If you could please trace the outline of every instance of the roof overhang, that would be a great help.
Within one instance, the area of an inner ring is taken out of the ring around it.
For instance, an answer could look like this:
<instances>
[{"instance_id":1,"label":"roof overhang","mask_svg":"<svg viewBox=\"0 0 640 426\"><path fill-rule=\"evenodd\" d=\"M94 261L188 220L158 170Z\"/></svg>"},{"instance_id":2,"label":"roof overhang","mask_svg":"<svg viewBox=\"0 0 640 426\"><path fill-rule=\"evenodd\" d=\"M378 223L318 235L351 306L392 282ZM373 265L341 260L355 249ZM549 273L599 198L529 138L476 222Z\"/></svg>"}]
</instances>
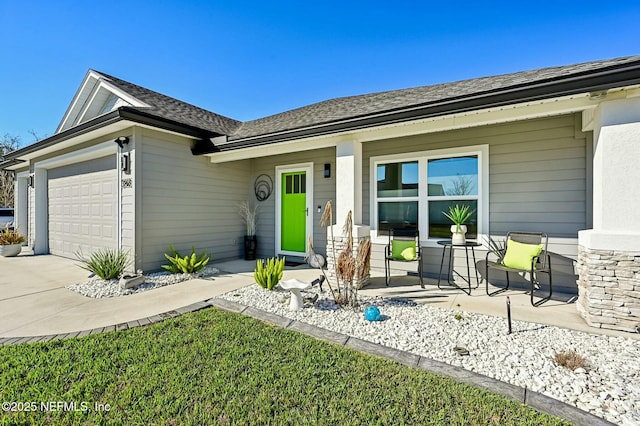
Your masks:
<instances>
[{"instance_id":1,"label":"roof overhang","mask_svg":"<svg viewBox=\"0 0 640 426\"><path fill-rule=\"evenodd\" d=\"M323 135L254 146L208 154L212 163L219 163L267 156L336 146L340 141L355 140L363 143L381 140L491 125L595 110L600 102L626 96L627 90L609 91L606 97L593 100L589 93L537 101L524 102L510 105L442 115L374 126L353 130L349 130Z\"/></svg>"},{"instance_id":2,"label":"roof overhang","mask_svg":"<svg viewBox=\"0 0 640 426\"><path fill-rule=\"evenodd\" d=\"M225 152L289 141L356 131L364 129L442 117L447 117L487 110L548 100L553 102L557 99L578 96L588 97L590 93L622 88L640 84L640 63L635 63L560 77L549 80L537 81L493 90L459 98L453 97L433 102L385 111L380 113L373 114L275 133L233 140L217 141L216 145L220 151L211 155L220 156Z\"/></svg>"},{"instance_id":3,"label":"roof overhang","mask_svg":"<svg viewBox=\"0 0 640 426\"><path fill-rule=\"evenodd\" d=\"M0 163L0 169L14 170L24 167L26 162L35 158L95 139L103 137L111 133L121 131L135 125L161 130L191 138L196 142L205 141L207 143L199 143L199 153L211 152L215 147L210 146L209 140L220 135L212 132L164 118L145 111L141 111L133 107L121 107L116 110L105 114L67 130L56 134L23 148L7 154L4 162Z\"/></svg>"}]
</instances>

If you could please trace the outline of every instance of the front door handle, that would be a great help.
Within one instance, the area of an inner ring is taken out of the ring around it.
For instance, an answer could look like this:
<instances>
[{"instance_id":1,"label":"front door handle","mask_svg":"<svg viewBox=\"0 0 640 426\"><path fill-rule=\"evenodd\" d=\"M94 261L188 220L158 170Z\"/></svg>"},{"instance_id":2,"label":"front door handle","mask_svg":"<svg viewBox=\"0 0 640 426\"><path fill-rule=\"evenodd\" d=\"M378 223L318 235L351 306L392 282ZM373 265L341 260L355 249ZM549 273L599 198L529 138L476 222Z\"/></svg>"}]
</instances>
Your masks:
<instances>
[{"instance_id":1,"label":"front door handle","mask_svg":"<svg viewBox=\"0 0 640 426\"><path fill-rule=\"evenodd\" d=\"M307 206L306 211L306 216L308 217L309 208Z\"/></svg>"}]
</instances>

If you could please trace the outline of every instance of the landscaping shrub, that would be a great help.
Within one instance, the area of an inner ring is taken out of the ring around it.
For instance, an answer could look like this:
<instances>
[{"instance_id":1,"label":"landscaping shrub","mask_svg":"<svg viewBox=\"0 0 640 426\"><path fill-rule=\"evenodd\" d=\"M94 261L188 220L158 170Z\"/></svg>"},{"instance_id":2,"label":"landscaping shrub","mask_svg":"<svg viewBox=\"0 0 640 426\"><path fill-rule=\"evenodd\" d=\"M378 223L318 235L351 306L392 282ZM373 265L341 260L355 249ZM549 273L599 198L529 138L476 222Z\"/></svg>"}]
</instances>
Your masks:
<instances>
[{"instance_id":1,"label":"landscaping shrub","mask_svg":"<svg viewBox=\"0 0 640 426\"><path fill-rule=\"evenodd\" d=\"M0 245L6 245L21 244L25 241L25 237L16 230L12 230L7 226L0 234Z\"/></svg>"},{"instance_id":2,"label":"landscaping shrub","mask_svg":"<svg viewBox=\"0 0 640 426\"><path fill-rule=\"evenodd\" d=\"M571 349L570 351L563 351L556 353L554 359L556 364L567 368L573 371L579 368L586 368L587 366L586 358L580 355Z\"/></svg>"},{"instance_id":3,"label":"landscaping shrub","mask_svg":"<svg viewBox=\"0 0 640 426\"><path fill-rule=\"evenodd\" d=\"M254 279L259 286L268 290L272 290L282 277L284 267L285 259L283 256L281 259L271 258L264 260L260 258L257 262L256 268L254 271Z\"/></svg>"},{"instance_id":4,"label":"landscaping shrub","mask_svg":"<svg viewBox=\"0 0 640 426\"><path fill-rule=\"evenodd\" d=\"M197 256L194 245L192 248L192 254L183 256L178 253L172 245L170 244L171 256L165 253L164 256L170 263L169 265L162 265L162 268L172 273L195 273L201 271L208 263L211 257L206 255L206 249L203 250L199 257Z\"/></svg>"},{"instance_id":5,"label":"landscaping shrub","mask_svg":"<svg viewBox=\"0 0 640 426\"><path fill-rule=\"evenodd\" d=\"M112 249L101 249L92 253L88 259L84 257L81 251L76 252L75 255L83 265L78 265L82 268L91 272L101 278L107 280L119 278L130 264L129 252Z\"/></svg>"}]
</instances>

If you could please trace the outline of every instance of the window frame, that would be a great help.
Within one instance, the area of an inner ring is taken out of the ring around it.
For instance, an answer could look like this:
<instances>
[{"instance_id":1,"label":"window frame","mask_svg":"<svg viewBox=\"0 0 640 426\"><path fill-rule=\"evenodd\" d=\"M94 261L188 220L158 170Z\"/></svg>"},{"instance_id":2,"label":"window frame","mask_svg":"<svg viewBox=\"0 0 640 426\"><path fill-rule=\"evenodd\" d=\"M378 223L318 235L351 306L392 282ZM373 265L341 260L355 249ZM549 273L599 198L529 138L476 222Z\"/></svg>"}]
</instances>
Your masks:
<instances>
[{"instance_id":1,"label":"window frame","mask_svg":"<svg viewBox=\"0 0 640 426\"><path fill-rule=\"evenodd\" d=\"M428 247L437 247L437 241L442 238L428 238L428 202L452 198L448 196L428 196L427 165L429 160L469 156L478 156L478 196L459 196L457 199L469 198L477 201L478 205L477 212L477 240L481 241L483 236L488 235L489 229L489 144L469 146L377 156L370 158L370 208L369 212L370 220L370 226L372 242L383 244L388 242L388 235L379 235L378 226L378 202L418 201L418 228L420 233L421 245ZM392 163L413 162L418 160L418 196L402 197L377 197L377 165Z\"/></svg>"}]
</instances>

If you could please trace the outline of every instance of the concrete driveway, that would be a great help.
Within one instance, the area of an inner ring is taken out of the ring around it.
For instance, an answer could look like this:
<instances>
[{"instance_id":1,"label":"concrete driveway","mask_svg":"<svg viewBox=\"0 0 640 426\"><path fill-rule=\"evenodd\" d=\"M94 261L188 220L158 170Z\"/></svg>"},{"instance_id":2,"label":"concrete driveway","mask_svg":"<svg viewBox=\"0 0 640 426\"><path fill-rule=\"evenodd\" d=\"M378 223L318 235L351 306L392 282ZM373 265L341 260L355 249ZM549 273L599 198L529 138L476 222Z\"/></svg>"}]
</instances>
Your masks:
<instances>
[{"instance_id":1,"label":"concrete driveway","mask_svg":"<svg viewBox=\"0 0 640 426\"><path fill-rule=\"evenodd\" d=\"M49 255L29 256L22 255L14 258L0 258L0 337L16 337L39 336L75 332L114 325L149 317L180 308L253 283L252 271L230 274L222 273L210 280L199 279L187 281L153 290L123 297L95 299L86 297L63 287L86 280L89 273L78 266L76 261Z\"/></svg>"}]
</instances>

